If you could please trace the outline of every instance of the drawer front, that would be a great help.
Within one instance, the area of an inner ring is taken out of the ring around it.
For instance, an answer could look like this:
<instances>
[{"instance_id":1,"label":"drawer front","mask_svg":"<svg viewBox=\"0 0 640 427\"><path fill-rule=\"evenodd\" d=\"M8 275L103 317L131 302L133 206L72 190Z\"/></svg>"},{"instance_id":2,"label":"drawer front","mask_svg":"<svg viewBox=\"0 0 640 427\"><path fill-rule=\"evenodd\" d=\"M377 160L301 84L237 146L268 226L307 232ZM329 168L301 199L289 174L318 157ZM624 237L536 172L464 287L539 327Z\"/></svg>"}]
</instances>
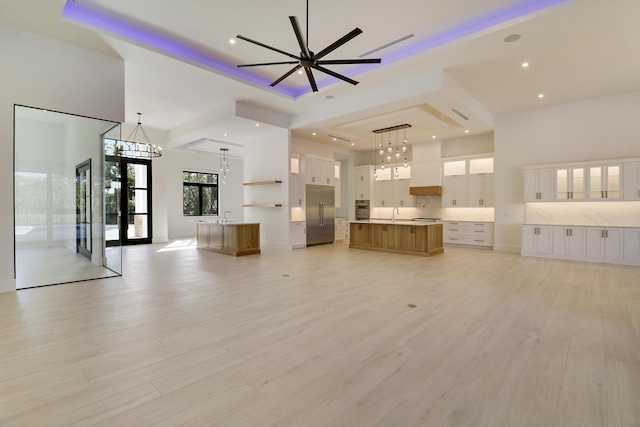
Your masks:
<instances>
[{"instance_id":1,"label":"drawer front","mask_svg":"<svg viewBox=\"0 0 640 427\"><path fill-rule=\"evenodd\" d=\"M493 229L494 224L490 222L468 222L467 225L467 227L479 228L492 229Z\"/></svg>"},{"instance_id":2,"label":"drawer front","mask_svg":"<svg viewBox=\"0 0 640 427\"><path fill-rule=\"evenodd\" d=\"M468 245L479 246L487 246L489 247L493 246L493 237L485 236L467 236L466 239L466 244Z\"/></svg>"},{"instance_id":3,"label":"drawer front","mask_svg":"<svg viewBox=\"0 0 640 427\"><path fill-rule=\"evenodd\" d=\"M466 244L466 237L464 236L449 236L445 235L443 238L443 242L445 243L460 244Z\"/></svg>"},{"instance_id":4,"label":"drawer front","mask_svg":"<svg viewBox=\"0 0 640 427\"><path fill-rule=\"evenodd\" d=\"M443 224L445 227L450 226L462 227L466 226L466 223L461 221L443 221Z\"/></svg>"},{"instance_id":5,"label":"drawer front","mask_svg":"<svg viewBox=\"0 0 640 427\"><path fill-rule=\"evenodd\" d=\"M464 236L466 233L466 227L463 225L456 226L454 225L445 225L443 229L444 235L447 236Z\"/></svg>"},{"instance_id":6,"label":"drawer front","mask_svg":"<svg viewBox=\"0 0 640 427\"><path fill-rule=\"evenodd\" d=\"M489 228L477 227L473 226L471 227L467 227L466 232L467 236L473 237L474 236L493 236L493 228Z\"/></svg>"}]
</instances>

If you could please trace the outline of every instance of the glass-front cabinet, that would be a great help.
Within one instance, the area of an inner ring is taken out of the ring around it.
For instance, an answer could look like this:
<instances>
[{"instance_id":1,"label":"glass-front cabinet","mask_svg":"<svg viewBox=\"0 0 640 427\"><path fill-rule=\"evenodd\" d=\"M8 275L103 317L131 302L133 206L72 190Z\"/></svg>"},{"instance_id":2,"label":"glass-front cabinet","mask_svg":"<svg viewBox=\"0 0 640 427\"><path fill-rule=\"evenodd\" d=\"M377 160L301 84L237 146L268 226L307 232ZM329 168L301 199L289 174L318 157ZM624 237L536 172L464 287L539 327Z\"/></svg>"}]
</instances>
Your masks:
<instances>
[{"instance_id":1,"label":"glass-front cabinet","mask_svg":"<svg viewBox=\"0 0 640 427\"><path fill-rule=\"evenodd\" d=\"M614 164L610 165L599 165L589 166L588 170L589 176L589 199L594 200L619 200L621 197L621 174L622 168L621 164Z\"/></svg>"},{"instance_id":2,"label":"glass-front cabinet","mask_svg":"<svg viewBox=\"0 0 640 427\"><path fill-rule=\"evenodd\" d=\"M572 167L566 167L556 168L555 173L555 178L556 200L585 200L586 197L585 166L574 166Z\"/></svg>"}]
</instances>

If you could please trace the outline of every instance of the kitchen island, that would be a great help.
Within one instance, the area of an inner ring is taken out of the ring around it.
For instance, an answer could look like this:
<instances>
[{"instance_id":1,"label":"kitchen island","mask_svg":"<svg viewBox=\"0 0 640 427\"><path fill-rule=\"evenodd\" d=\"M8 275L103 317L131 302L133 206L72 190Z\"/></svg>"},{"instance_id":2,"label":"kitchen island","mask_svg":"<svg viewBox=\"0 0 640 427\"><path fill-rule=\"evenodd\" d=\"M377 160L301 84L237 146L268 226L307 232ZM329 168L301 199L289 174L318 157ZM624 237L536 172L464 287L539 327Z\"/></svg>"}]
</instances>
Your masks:
<instances>
[{"instance_id":1,"label":"kitchen island","mask_svg":"<svg viewBox=\"0 0 640 427\"><path fill-rule=\"evenodd\" d=\"M350 221L350 248L362 249L423 256L430 256L444 253L443 242L443 226L441 222L393 221L369 220L371 221Z\"/></svg>"},{"instance_id":2,"label":"kitchen island","mask_svg":"<svg viewBox=\"0 0 640 427\"><path fill-rule=\"evenodd\" d=\"M260 223L232 223L226 222L214 223L201 222L197 224L197 248L234 256L240 256L260 253Z\"/></svg>"}]
</instances>

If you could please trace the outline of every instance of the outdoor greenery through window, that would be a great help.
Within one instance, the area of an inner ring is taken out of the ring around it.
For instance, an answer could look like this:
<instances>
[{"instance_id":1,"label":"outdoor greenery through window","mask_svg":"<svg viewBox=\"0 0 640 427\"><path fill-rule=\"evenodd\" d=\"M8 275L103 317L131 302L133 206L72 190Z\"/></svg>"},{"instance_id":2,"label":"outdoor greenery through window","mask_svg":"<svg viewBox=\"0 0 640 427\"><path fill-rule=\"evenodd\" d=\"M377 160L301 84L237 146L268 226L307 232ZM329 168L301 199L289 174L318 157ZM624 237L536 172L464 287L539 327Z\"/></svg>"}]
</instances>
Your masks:
<instances>
[{"instance_id":1,"label":"outdoor greenery through window","mask_svg":"<svg viewBox=\"0 0 640 427\"><path fill-rule=\"evenodd\" d=\"M197 172L183 171L183 216L199 216L218 215L218 174Z\"/></svg>"}]
</instances>

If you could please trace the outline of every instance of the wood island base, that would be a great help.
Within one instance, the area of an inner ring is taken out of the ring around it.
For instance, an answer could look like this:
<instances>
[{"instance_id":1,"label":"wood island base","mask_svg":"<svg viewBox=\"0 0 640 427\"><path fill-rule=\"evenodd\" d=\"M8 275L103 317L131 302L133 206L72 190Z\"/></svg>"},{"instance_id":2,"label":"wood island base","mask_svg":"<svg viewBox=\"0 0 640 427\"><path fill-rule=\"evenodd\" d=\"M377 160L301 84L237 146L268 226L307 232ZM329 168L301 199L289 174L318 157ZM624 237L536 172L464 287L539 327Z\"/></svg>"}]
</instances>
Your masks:
<instances>
[{"instance_id":1,"label":"wood island base","mask_svg":"<svg viewBox=\"0 0 640 427\"><path fill-rule=\"evenodd\" d=\"M418 224L376 223L364 222L350 222L350 248L370 250L421 256L431 256L444 253L443 240L443 227L441 223L433 224Z\"/></svg>"},{"instance_id":2,"label":"wood island base","mask_svg":"<svg viewBox=\"0 0 640 427\"><path fill-rule=\"evenodd\" d=\"M260 253L260 223L197 223L197 248L234 256L240 256Z\"/></svg>"}]
</instances>

